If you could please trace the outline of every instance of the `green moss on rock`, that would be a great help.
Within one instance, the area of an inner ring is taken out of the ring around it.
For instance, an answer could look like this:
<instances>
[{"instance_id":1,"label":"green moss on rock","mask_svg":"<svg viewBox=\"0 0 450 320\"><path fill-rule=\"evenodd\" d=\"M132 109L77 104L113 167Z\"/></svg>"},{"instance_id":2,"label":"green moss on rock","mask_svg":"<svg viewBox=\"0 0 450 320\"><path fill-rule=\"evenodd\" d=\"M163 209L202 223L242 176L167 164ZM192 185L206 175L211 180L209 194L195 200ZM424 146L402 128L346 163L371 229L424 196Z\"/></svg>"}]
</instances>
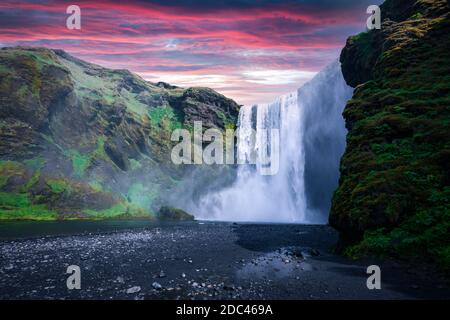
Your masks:
<instances>
[{"instance_id":1,"label":"green moss on rock","mask_svg":"<svg viewBox=\"0 0 450 320\"><path fill-rule=\"evenodd\" d=\"M194 216L181 209L167 206L162 206L159 210L157 217L159 220L164 221L190 221L194 220Z\"/></svg>"},{"instance_id":2,"label":"green moss on rock","mask_svg":"<svg viewBox=\"0 0 450 320\"><path fill-rule=\"evenodd\" d=\"M96 219L128 219L143 218L153 220L155 217L147 211L139 207L131 205L125 202L121 202L109 208L101 210L97 210L87 209L82 211L87 215L87 218Z\"/></svg>"},{"instance_id":3,"label":"green moss on rock","mask_svg":"<svg viewBox=\"0 0 450 320\"><path fill-rule=\"evenodd\" d=\"M83 177L85 171L89 166L91 162L91 159L89 155L83 154L78 151L78 150L71 149L66 152L66 154L71 160L74 174L78 177Z\"/></svg>"},{"instance_id":4,"label":"green moss on rock","mask_svg":"<svg viewBox=\"0 0 450 320\"><path fill-rule=\"evenodd\" d=\"M346 150L341 162L341 176L339 186L334 195L329 223L340 231L342 247L348 255L355 257L372 254L435 262L445 270L449 270L448 249L450 242L450 196L449 192L450 134L449 128L450 114L450 58L448 51L450 40L450 12L448 2L440 0L414 1L403 1L387 0L381 7L383 21L381 30L373 30L349 39L341 55L342 69L345 78L349 84L357 87L344 112L348 133Z\"/></svg>"},{"instance_id":5,"label":"green moss on rock","mask_svg":"<svg viewBox=\"0 0 450 320\"><path fill-rule=\"evenodd\" d=\"M65 192L70 192L71 190L71 186L63 179L48 179L46 182L47 184L50 188L53 193L59 194Z\"/></svg>"},{"instance_id":6,"label":"green moss on rock","mask_svg":"<svg viewBox=\"0 0 450 320\"><path fill-rule=\"evenodd\" d=\"M143 216L149 216L151 208L157 208L175 185L174 181L182 179L190 173L190 167L172 165L169 154L174 143L170 139L172 131L177 128L192 128L193 121L203 121L204 128L215 127L222 130L236 124L239 106L233 101L208 88L181 88L162 83L151 83L126 70L112 70L80 60L61 50L27 47L3 47L0 51L0 191L9 194L26 194L30 202L28 206L17 208L4 208L0 218L10 219L16 212L19 218L35 218L74 219Z\"/></svg>"}]
</instances>

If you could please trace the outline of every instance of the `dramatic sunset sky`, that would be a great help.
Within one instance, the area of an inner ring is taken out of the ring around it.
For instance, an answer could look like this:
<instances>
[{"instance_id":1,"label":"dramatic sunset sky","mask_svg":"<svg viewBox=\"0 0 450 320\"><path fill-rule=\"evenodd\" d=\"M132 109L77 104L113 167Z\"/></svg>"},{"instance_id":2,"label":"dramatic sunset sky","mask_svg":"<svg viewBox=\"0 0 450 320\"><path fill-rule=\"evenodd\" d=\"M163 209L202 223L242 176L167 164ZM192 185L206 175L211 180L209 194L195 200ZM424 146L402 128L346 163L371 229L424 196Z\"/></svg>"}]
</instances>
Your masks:
<instances>
[{"instance_id":1,"label":"dramatic sunset sky","mask_svg":"<svg viewBox=\"0 0 450 320\"><path fill-rule=\"evenodd\" d=\"M181 86L206 86L211 87L242 104L270 102L278 96L296 89L326 65L338 57L347 37L364 30L367 17L366 9L369 4L380 4L378 0L292 0L288 1L252 0L192 0L176 1L170 0L124 1L111 2L105 1L17 1L1 0L0 5L0 46L29 45L63 49L76 57L111 68L126 68L151 81L162 81ZM70 30L66 28L66 7L72 3L81 7L81 30Z\"/></svg>"}]
</instances>

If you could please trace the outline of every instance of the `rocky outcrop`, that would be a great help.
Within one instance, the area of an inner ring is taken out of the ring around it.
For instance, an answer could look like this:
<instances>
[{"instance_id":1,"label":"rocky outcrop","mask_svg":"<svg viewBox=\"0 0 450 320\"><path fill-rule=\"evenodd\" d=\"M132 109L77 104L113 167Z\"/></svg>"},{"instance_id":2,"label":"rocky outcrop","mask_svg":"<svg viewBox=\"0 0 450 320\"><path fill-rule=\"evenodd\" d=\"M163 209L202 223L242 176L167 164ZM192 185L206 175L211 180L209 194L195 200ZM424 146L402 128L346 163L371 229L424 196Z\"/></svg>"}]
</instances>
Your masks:
<instances>
[{"instance_id":1,"label":"rocky outcrop","mask_svg":"<svg viewBox=\"0 0 450 320\"><path fill-rule=\"evenodd\" d=\"M190 221L195 219L192 215L181 209L167 206L162 206L159 210L158 214L157 216L159 220L164 221Z\"/></svg>"},{"instance_id":2,"label":"rocky outcrop","mask_svg":"<svg viewBox=\"0 0 450 320\"><path fill-rule=\"evenodd\" d=\"M382 22L381 30L374 30L349 38L341 55L342 71L347 83L356 88L354 94L345 109L344 114L348 131L346 151L341 161L341 175L339 187L335 193L329 223L340 231L342 248L350 255L357 256L367 253L436 261L446 270L450 270L450 169L450 133L449 129L450 117L450 22L449 3L444 0L410 0L404 1L388 0L381 6Z\"/></svg>"},{"instance_id":3,"label":"rocky outcrop","mask_svg":"<svg viewBox=\"0 0 450 320\"><path fill-rule=\"evenodd\" d=\"M170 151L175 142L170 141L171 132L177 128L192 128L194 121L202 121L204 128L215 127L221 129L236 123L240 107L233 101L208 88L196 88L184 89L161 82L150 83L126 70L111 70L78 59L61 50L25 47L15 47L0 49L0 219L30 218L35 219L114 217L121 216L147 216L159 208L162 198L190 172L190 168L172 165Z\"/></svg>"}]
</instances>

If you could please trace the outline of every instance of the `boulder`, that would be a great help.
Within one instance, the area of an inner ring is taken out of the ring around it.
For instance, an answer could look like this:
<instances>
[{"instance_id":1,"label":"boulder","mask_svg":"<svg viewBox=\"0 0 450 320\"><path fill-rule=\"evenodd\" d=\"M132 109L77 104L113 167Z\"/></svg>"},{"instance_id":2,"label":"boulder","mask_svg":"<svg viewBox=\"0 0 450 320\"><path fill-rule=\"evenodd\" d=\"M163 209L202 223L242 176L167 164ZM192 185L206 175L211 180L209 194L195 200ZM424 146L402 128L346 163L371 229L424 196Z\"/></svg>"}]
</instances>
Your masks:
<instances>
[{"instance_id":1,"label":"boulder","mask_svg":"<svg viewBox=\"0 0 450 320\"><path fill-rule=\"evenodd\" d=\"M164 221L190 221L194 220L194 216L188 213L181 209L168 206L162 206L159 211L157 216L159 220Z\"/></svg>"}]
</instances>

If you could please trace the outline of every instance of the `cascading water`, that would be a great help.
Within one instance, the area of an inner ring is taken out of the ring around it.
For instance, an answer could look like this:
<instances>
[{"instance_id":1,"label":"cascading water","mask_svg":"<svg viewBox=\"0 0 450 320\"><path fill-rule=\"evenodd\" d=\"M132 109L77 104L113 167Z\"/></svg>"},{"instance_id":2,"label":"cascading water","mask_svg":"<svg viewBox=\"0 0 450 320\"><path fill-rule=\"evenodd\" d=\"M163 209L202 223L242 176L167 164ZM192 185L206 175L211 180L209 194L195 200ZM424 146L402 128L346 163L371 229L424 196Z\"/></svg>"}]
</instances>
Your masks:
<instances>
[{"instance_id":1,"label":"cascading water","mask_svg":"<svg viewBox=\"0 0 450 320\"><path fill-rule=\"evenodd\" d=\"M237 157L242 164L238 165L237 179L231 186L221 190L209 193L202 197L193 210L199 219L236 221L322 223L326 222L332 194L337 185L339 173L339 160L344 151L346 132L342 112L347 100L352 96L352 89L344 82L339 62L335 62L326 68L296 92L280 97L273 103L242 107L239 115ZM266 156L272 152L279 155L277 172L273 175L261 175L267 164ZM274 137L270 133L271 128L280 134ZM273 148L279 137L279 149ZM252 164L252 159L256 159L256 164Z\"/></svg>"}]
</instances>

